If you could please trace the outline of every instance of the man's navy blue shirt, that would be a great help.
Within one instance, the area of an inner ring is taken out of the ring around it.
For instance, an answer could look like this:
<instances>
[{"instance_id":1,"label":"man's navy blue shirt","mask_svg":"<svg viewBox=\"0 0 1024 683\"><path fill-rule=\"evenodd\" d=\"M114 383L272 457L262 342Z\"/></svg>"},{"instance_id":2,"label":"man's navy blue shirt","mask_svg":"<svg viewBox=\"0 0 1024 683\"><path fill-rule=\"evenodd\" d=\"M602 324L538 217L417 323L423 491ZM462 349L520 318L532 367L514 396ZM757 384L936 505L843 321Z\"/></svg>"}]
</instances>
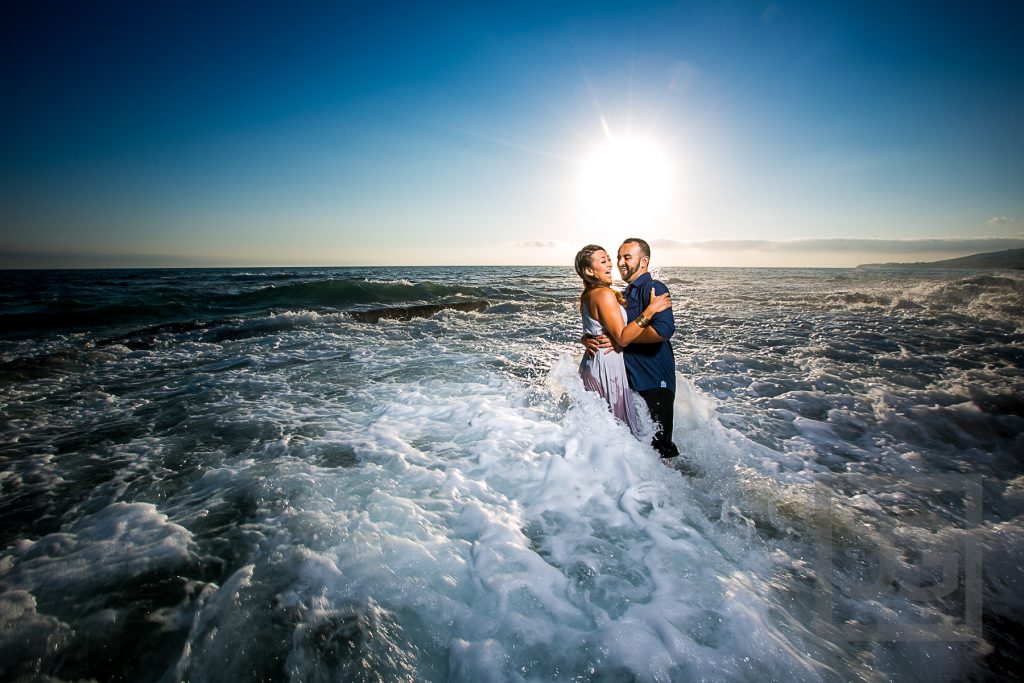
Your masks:
<instances>
[{"instance_id":1,"label":"man's navy blue shirt","mask_svg":"<svg viewBox=\"0 0 1024 683\"><path fill-rule=\"evenodd\" d=\"M642 343L634 342L624 348L624 360L631 387L636 391L643 391L656 388L666 388L674 393L676 388L674 358L669 340L675 330L671 308L654 315L650 326L666 341L658 343ZM650 273L643 273L627 286L624 294L626 301L627 322L631 322L643 312L649 302L652 288L657 296L668 291L667 287L662 283L653 279Z\"/></svg>"}]
</instances>

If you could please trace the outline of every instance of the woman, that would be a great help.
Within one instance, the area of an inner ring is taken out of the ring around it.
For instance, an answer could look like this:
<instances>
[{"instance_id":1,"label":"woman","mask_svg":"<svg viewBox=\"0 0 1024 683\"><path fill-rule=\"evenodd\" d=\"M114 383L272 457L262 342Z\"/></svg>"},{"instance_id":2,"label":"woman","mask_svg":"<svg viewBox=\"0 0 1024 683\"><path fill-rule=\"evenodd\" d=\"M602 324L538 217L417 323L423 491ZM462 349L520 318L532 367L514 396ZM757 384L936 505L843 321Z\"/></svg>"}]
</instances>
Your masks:
<instances>
[{"instance_id":1,"label":"woman","mask_svg":"<svg viewBox=\"0 0 1024 683\"><path fill-rule=\"evenodd\" d=\"M579 302L584 330L587 335L606 335L613 341L613 350L584 356L579 371L586 389L597 392L605 399L617 419L626 422L634 436L640 432L640 425L629 386L622 353L622 349L640 336L654 314L672 307L669 292L659 296L652 295L651 300L640 316L627 325L622 296L611 287L614 264L604 249L596 245L587 245L576 254L575 269L583 281L584 289Z\"/></svg>"}]
</instances>

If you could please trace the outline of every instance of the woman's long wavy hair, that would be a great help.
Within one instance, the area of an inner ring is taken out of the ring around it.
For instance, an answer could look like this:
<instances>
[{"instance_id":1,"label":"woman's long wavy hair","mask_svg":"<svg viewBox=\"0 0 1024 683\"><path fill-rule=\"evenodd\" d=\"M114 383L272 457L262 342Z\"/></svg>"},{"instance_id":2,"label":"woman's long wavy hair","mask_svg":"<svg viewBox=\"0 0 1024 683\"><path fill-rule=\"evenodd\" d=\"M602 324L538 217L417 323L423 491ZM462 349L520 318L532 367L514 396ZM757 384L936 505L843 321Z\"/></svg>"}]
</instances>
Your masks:
<instances>
[{"instance_id":1,"label":"woman's long wavy hair","mask_svg":"<svg viewBox=\"0 0 1024 683\"><path fill-rule=\"evenodd\" d=\"M587 273L586 268L592 268L592 256L598 251L606 251L603 247L593 244L584 246L576 255L575 260L575 270L582 280L584 287L580 297L581 302L590 290L607 286L596 277ZM625 302L621 294L613 289L617 299L622 306Z\"/></svg>"}]
</instances>

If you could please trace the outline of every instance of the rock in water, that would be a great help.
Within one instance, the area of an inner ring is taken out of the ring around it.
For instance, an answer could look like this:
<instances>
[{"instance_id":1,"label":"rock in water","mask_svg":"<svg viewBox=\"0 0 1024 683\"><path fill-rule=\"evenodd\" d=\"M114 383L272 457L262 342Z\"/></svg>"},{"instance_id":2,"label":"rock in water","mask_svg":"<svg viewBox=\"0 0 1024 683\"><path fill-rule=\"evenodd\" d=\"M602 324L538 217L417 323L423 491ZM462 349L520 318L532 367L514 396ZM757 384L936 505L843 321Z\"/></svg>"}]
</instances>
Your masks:
<instances>
[{"instance_id":1,"label":"rock in water","mask_svg":"<svg viewBox=\"0 0 1024 683\"><path fill-rule=\"evenodd\" d=\"M487 301L477 301L424 305L391 307L350 312L352 317L362 322L375 323L382 319L390 319L407 320L418 317L429 317L445 309L473 312L482 312L490 306Z\"/></svg>"}]
</instances>

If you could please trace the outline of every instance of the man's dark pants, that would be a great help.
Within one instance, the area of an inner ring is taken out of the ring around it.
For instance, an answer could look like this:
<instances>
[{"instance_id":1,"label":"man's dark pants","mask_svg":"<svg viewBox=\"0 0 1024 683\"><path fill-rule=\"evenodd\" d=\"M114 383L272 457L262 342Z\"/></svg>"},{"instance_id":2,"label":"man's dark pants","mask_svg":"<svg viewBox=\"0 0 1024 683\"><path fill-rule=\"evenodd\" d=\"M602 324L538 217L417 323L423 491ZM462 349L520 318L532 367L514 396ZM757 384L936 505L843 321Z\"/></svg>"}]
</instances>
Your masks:
<instances>
[{"instance_id":1,"label":"man's dark pants","mask_svg":"<svg viewBox=\"0 0 1024 683\"><path fill-rule=\"evenodd\" d=\"M650 413L657 426L657 430L651 444L662 458L671 458L679 455L679 451L672 441L674 402L674 393L666 388L655 388L638 392L647 404Z\"/></svg>"}]
</instances>

